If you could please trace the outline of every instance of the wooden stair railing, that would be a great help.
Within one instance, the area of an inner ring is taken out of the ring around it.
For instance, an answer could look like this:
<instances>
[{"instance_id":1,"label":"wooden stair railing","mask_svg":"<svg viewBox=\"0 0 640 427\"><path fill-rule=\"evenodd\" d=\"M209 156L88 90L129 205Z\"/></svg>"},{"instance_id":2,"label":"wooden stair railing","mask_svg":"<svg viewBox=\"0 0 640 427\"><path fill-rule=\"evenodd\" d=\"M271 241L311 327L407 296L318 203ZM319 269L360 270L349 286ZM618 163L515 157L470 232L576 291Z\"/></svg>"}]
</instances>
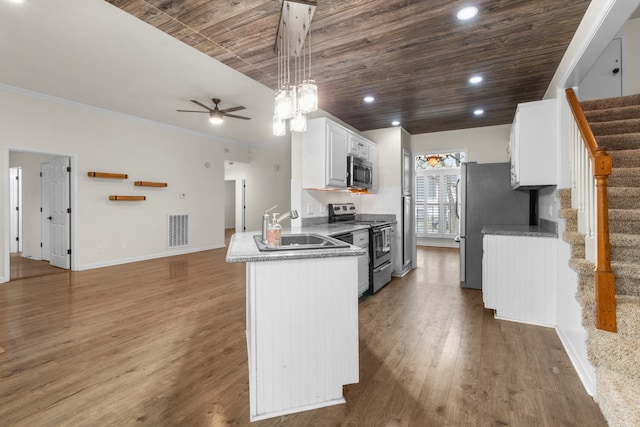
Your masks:
<instances>
[{"instance_id":1,"label":"wooden stair railing","mask_svg":"<svg viewBox=\"0 0 640 427\"><path fill-rule=\"evenodd\" d=\"M566 97L579 130L592 162L593 168L593 173L596 183L596 206L597 224L596 237L597 253L595 275L595 292L597 316L597 329L613 332L617 332L616 315L615 278L611 268L608 212L607 181L612 169L612 163L611 158L604 147L599 147L597 143L573 89L569 87L566 91Z\"/></svg>"}]
</instances>

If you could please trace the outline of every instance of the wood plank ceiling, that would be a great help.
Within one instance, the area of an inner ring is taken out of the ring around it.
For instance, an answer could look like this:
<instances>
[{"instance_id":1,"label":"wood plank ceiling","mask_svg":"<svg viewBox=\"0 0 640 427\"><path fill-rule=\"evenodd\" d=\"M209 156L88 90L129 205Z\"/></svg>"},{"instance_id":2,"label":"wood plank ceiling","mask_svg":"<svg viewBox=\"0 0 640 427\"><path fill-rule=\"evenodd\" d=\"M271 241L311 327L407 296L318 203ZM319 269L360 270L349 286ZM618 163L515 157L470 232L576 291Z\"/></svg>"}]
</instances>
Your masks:
<instances>
[{"instance_id":1,"label":"wood plank ceiling","mask_svg":"<svg viewBox=\"0 0 640 427\"><path fill-rule=\"evenodd\" d=\"M541 99L589 4L589 0L462 0L318 0L311 28L312 46L312 75L318 83L321 108L362 131L389 127L392 120L399 120L408 133L415 134L511 123L517 103ZM275 89L277 77L277 60L274 45L282 0L105 0L112 4L248 76ZM457 11L470 3L480 9L478 16L464 23L456 19ZM474 87L467 80L477 73L485 80ZM363 103L364 95L373 95L377 100L372 104ZM472 112L479 108L485 110L484 116L476 117Z\"/></svg>"}]
</instances>

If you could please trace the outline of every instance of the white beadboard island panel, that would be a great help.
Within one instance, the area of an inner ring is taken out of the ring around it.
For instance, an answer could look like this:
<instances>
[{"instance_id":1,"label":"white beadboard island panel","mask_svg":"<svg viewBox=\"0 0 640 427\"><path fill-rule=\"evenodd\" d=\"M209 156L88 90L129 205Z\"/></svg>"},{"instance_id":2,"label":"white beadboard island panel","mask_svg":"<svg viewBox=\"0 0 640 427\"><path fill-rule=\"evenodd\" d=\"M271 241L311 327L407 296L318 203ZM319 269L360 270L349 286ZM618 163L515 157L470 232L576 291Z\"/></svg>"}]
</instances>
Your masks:
<instances>
[{"instance_id":1,"label":"white beadboard island panel","mask_svg":"<svg viewBox=\"0 0 640 427\"><path fill-rule=\"evenodd\" d=\"M556 238L541 237L485 234L483 238L483 298L486 308L494 309L496 318L551 327L556 326Z\"/></svg>"},{"instance_id":2,"label":"white beadboard island panel","mask_svg":"<svg viewBox=\"0 0 640 427\"><path fill-rule=\"evenodd\" d=\"M343 385L359 381L357 273L357 256L338 257L302 259L267 262L247 262L247 334L249 365L250 407L252 421L346 402L343 396Z\"/></svg>"}]
</instances>

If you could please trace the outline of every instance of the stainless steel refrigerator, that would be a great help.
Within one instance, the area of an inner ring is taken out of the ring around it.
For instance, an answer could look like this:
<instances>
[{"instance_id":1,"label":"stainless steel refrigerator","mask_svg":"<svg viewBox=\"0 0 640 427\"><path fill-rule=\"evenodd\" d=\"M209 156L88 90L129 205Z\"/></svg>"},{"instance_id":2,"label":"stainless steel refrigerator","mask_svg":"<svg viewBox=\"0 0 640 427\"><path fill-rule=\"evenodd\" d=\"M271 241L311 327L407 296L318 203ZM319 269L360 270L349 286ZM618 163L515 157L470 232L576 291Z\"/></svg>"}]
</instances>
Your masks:
<instances>
[{"instance_id":1,"label":"stainless steel refrigerator","mask_svg":"<svg viewBox=\"0 0 640 427\"><path fill-rule=\"evenodd\" d=\"M510 163L490 163L480 164L472 162L461 164L460 194L460 276L461 286L465 288L482 289L482 258L483 250L481 229L486 225L528 225L530 221L530 198L528 192L512 190L510 182Z\"/></svg>"}]
</instances>

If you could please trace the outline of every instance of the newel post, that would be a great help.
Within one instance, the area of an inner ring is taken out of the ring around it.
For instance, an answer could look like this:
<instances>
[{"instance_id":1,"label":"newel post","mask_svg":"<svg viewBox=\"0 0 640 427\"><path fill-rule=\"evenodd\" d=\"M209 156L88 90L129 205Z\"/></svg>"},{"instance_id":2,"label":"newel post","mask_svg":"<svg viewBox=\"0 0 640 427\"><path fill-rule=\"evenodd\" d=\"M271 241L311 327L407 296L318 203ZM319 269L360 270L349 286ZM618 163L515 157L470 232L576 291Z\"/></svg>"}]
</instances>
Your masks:
<instances>
[{"instance_id":1,"label":"newel post","mask_svg":"<svg viewBox=\"0 0 640 427\"><path fill-rule=\"evenodd\" d=\"M611 173L612 167L611 158L604 148L596 148L593 159L593 172L596 182L597 222L597 261L595 273L595 284L597 319L597 329L613 332L617 332L616 319L615 279L611 268L608 211L607 184L608 177Z\"/></svg>"}]
</instances>

